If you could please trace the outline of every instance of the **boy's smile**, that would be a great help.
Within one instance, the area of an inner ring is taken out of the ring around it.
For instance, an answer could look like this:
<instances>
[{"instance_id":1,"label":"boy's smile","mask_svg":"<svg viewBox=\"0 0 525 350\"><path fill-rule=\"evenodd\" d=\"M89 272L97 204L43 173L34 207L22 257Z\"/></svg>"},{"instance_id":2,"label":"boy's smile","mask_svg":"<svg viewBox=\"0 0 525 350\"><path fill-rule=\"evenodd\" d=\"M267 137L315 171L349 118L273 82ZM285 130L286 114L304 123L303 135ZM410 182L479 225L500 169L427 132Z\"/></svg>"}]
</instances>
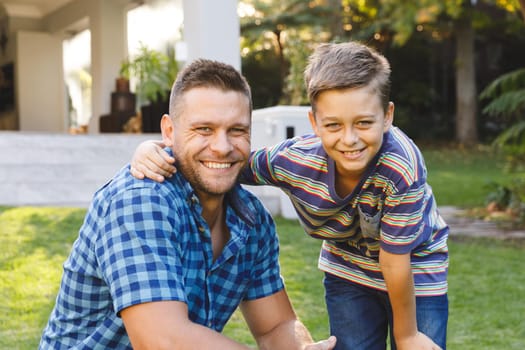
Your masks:
<instances>
[{"instance_id":1,"label":"boy's smile","mask_svg":"<svg viewBox=\"0 0 525 350\"><path fill-rule=\"evenodd\" d=\"M364 87L336 90L328 90L319 94L315 103L315 114L310 112L309 117L314 131L320 138L326 152L335 162L338 177L346 183L357 184L369 164L381 147L384 133L390 128L393 119L394 105L390 102L386 114L382 106L377 92L371 88Z\"/></svg>"}]
</instances>

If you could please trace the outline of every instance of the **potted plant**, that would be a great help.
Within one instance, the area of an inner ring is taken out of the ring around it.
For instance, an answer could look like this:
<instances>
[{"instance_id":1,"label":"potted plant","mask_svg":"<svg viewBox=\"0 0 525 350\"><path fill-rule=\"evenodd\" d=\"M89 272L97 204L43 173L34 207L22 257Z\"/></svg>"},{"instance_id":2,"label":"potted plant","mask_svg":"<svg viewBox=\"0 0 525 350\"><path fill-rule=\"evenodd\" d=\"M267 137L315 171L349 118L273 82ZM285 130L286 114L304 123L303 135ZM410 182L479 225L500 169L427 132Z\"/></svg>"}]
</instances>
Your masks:
<instances>
[{"instance_id":1,"label":"potted plant","mask_svg":"<svg viewBox=\"0 0 525 350\"><path fill-rule=\"evenodd\" d=\"M168 50L168 55L141 45L138 54L127 60L122 63L120 71L120 76L128 79L134 83L137 102L141 110L142 116L142 132L160 132L160 119L164 113L168 113L169 97L169 91L178 71L178 66L175 57L174 50Z\"/></svg>"}]
</instances>

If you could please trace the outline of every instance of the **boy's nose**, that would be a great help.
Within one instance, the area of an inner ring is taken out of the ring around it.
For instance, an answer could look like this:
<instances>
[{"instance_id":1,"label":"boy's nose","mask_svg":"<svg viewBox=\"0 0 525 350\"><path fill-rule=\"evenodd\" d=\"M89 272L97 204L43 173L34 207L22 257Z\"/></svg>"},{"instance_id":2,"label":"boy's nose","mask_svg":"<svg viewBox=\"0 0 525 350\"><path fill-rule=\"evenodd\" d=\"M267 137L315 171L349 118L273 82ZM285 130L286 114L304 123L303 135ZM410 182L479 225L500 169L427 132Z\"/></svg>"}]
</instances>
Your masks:
<instances>
[{"instance_id":1,"label":"boy's nose","mask_svg":"<svg viewBox=\"0 0 525 350\"><path fill-rule=\"evenodd\" d=\"M352 145L356 143L358 139L358 135L357 134L352 128L348 127L346 129L345 127L343 134L341 138L342 142L348 145Z\"/></svg>"}]
</instances>

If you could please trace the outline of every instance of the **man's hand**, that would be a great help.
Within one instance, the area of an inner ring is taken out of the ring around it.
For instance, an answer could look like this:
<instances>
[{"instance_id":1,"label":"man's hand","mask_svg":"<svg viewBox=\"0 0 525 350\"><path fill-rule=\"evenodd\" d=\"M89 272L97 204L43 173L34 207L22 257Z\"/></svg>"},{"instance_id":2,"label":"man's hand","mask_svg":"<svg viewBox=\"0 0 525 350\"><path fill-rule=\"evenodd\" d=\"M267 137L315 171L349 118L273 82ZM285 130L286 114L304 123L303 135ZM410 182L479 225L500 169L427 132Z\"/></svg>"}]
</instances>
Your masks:
<instances>
[{"instance_id":1,"label":"man's hand","mask_svg":"<svg viewBox=\"0 0 525 350\"><path fill-rule=\"evenodd\" d=\"M399 350L441 350L441 347L436 344L427 336L421 332L417 332L415 336L401 339L396 339L396 345Z\"/></svg>"},{"instance_id":2,"label":"man's hand","mask_svg":"<svg viewBox=\"0 0 525 350\"><path fill-rule=\"evenodd\" d=\"M336 343L336 338L335 336L331 336L327 339L313 344L306 345L303 350L331 350L335 347Z\"/></svg>"},{"instance_id":3,"label":"man's hand","mask_svg":"<svg viewBox=\"0 0 525 350\"><path fill-rule=\"evenodd\" d=\"M158 182L163 182L165 178L171 177L176 171L176 169L173 165L176 160L163 150L164 144L159 141L143 141L136 149L132 157L130 170L130 174L136 178L143 179L146 177Z\"/></svg>"}]
</instances>

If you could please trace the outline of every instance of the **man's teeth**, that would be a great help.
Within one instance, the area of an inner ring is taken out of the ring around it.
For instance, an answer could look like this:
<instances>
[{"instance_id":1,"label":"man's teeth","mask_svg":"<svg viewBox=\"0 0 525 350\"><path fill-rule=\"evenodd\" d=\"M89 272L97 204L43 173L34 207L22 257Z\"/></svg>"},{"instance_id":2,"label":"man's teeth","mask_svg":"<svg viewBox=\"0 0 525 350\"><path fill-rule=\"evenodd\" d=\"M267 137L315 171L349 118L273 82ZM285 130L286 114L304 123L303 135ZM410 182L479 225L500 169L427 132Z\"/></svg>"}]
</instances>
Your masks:
<instances>
[{"instance_id":1,"label":"man's teeth","mask_svg":"<svg viewBox=\"0 0 525 350\"><path fill-rule=\"evenodd\" d=\"M225 163L207 162L202 163L207 167L209 168L218 169L222 169L229 168L233 165L230 163Z\"/></svg>"}]
</instances>

